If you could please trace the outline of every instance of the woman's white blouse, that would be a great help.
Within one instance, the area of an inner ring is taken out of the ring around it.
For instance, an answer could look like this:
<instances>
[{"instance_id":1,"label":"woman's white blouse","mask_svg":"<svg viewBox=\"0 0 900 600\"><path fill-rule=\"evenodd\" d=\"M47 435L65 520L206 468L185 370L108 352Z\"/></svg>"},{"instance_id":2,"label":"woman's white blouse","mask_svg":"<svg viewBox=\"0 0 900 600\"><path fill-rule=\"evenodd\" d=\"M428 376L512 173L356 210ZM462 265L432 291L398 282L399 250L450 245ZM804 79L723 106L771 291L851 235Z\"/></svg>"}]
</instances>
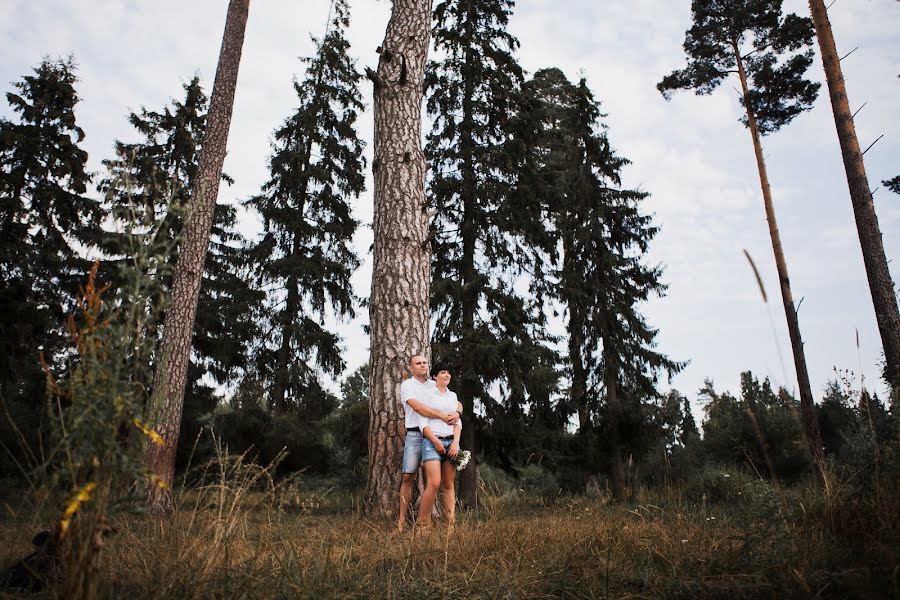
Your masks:
<instances>
[{"instance_id":1,"label":"woman's white blouse","mask_svg":"<svg viewBox=\"0 0 900 600\"><path fill-rule=\"evenodd\" d=\"M447 390L442 394L436 386L430 388L425 400L425 404L430 407L445 413L451 413L456 412L458 403L457 396L454 391ZM424 432L425 427L430 427L433 433L439 437L445 437L453 435L454 426L450 425L439 419L421 417L420 425L420 429ZM462 421L461 419L456 422L462 427Z\"/></svg>"}]
</instances>

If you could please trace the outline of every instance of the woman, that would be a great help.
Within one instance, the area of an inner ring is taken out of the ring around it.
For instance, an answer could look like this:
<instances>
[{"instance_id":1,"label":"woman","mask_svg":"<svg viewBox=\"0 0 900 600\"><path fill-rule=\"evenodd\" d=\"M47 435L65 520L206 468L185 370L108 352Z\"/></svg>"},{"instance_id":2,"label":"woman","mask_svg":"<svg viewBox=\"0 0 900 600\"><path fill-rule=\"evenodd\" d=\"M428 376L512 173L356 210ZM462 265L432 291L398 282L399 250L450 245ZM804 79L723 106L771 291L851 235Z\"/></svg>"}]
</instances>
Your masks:
<instances>
[{"instance_id":1,"label":"woman","mask_svg":"<svg viewBox=\"0 0 900 600\"><path fill-rule=\"evenodd\" d=\"M456 466L450 459L456 457L460 450L459 443L462 424L460 419L452 426L447 424L440 419L430 419L422 418L420 427L423 433L422 459L426 477L426 482L419 513L421 521L420 526L426 528L431 527L431 516L439 486L442 491L443 502L449 525L455 522L455 484ZM444 413L454 412L459 408L456 394L448 389L451 374L447 365L436 363L430 372L436 383L425 400L427 405Z\"/></svg>"}]
</instances>

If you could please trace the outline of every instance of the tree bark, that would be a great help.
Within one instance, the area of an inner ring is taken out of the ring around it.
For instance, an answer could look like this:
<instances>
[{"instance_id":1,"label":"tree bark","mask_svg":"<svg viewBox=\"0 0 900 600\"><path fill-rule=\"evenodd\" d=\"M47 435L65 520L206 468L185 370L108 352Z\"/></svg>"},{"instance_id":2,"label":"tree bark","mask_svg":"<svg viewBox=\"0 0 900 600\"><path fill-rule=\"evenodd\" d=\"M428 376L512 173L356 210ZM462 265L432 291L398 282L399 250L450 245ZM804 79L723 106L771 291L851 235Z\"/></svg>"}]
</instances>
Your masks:
<instances>
[{"instance_id":1,"label":"tree bark","mask_svg":"<svg viewBox=\"0 0 900 600\"><path fill-rule=\"evenodd\" d=\"M374 213L373 217L374 251L372 286L369 306L370 326L370 385L368 451L369 458L366 506L370 515L389 516L397 509L402 450L405 436L403 413L398 387L405 375L409 357L418 353L430 358L429 309L431 247L424 187L425 159L421 143L421 111L424 71L429 46L432 0L394 0L383 44L377 72L366 71L374 85Z\"/></svg>"},{"instance_id":2,"label":"tree bark","mask_svg":"<svg viewBox=\"0 0 900 600\"><path fill-rule=\"evenodd\" d=\"M885 356L885 377L894 389L900 387L900 311L889 270L878 220L850 108L839 58L826 8L822 0L810 0L809 4L818 39L852 204L871 295Z\"/></svg>"},{"instance_id":3,"label":"tree bark","mask_svg":"<svg viewBox=\"0 0 900 600\"><path fill-rule=\"evenodd\" d=\"M203 272L233 109L235 91L250 0L230 0L205 132L203 139L197 179L192 193L190 214L181 243L173 279L171 301L165 316L160 362L154 375L154 393L150 409L150 417L163 441L162 445L148 444L145 459L147 465L163 485L148 485L148 502L151 512L161 514L172 510L171 485L174 477L175 457L182 415L184 394L194 325Z\"/></svg>"},{"instance_id":4,"label":"tree bark","mask_svg":"<svg viewBox=\"0 0 900 600\"><path fill-rule=\"evenodd\" d=\"M814 409L814 405L798 318L791 290L787 267L779 232L759 133L754 113L748 101L748 88L746 75L737 42L733 40L732 47L735 54L748 122L754 148L770 235L793 354L799 390L801 420L806 437L815 473L820 486L827 494L830 490L822 442Z\"/></svg>"}]
</instances>

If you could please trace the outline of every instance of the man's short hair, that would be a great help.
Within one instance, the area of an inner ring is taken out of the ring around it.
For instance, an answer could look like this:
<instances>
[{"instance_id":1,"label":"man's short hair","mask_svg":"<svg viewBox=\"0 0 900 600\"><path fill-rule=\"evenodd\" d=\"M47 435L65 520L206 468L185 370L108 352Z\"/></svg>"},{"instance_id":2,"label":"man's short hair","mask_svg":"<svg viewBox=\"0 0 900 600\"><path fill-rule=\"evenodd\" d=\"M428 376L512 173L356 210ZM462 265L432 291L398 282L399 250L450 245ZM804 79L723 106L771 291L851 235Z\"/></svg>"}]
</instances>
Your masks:
<instances>
[{"instance_id":1,"label":"man's short hair","mask_svg":"<svg viewBox=\"0 0 900 600\"><path fill-rule=\"evenodd\" d=\"M436 361L433 365L431 369L430 374L432 378L436 377L441 371L446 371L452 375L453 373L451 366L446 362L440 361Z\"/></svg>"}]
</instances>

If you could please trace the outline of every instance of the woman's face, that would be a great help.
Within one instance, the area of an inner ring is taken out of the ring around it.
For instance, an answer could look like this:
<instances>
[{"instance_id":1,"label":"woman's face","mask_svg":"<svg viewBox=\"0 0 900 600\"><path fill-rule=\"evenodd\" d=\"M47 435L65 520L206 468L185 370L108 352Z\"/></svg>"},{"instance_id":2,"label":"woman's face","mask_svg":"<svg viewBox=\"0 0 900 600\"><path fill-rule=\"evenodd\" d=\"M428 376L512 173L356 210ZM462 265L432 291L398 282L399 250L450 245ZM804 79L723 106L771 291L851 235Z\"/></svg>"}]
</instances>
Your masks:
<instances>
[{"instance_id":1,"label":"woman's face","mask_svg":"<svg viewBox=\"0 0 900 600\"><path fill-rule=\"evenodd\" d=\"M451 379L451 375L449 371L445 370L441 370L435 375L435 379L436 383L442 387L448 386Z\"/></svg>"}]
</instances>

